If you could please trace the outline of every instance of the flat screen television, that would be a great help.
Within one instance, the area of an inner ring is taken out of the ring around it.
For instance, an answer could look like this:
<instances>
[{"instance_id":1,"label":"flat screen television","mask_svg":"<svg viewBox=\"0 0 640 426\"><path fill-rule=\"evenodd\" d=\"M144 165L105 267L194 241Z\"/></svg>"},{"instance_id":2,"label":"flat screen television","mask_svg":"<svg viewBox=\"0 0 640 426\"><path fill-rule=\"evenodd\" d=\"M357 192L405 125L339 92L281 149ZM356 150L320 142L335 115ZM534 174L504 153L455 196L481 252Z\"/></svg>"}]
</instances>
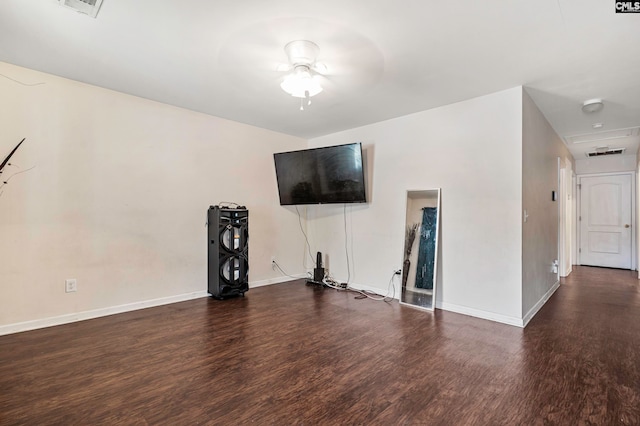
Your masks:
<instances>
[{"instance_id":1,"label":"flat screen television","mask_svg":"<svg viewBox=\"0 0 640 426\"><path fill-rule=\"evenodd\" d=\"M363 167L361 142L342 145L279 153L274 153L274 158L280 201L281 205L319 204L340 203L366 203L365 186L365 180Z\"/></svg>"}]
</instances>

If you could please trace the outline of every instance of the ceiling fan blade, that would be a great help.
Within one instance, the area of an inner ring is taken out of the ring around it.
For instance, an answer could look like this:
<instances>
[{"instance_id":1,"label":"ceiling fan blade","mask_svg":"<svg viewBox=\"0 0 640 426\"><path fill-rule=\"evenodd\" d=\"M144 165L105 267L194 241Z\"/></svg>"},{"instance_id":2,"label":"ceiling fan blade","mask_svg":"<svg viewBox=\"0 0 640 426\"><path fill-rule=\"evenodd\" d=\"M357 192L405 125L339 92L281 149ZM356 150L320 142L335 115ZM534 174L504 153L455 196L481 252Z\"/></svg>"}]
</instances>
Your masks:
<instances>
[{"instance_id":1,"label":"ceiling fan blade","mask_svg":"<svg viewBox=\"0 0 640 426\"><path fill-rule=\"evenodd\" d=\"M283 63L279 63L276 67L276 71L279 72L288 72L292 70L292 66L289 64Z\"/></svg>"},{"instance_id":2,"label":"ceiling fan blade","mask_svg":"<svg viewBox=\"0 0 640 426\"><path fill-rule=\"evenodd\" d=\"M330 72L326 64L322 62L315 62L311 68L313 71L321 75L326 75Z\"/></svg>"}]
</instances>

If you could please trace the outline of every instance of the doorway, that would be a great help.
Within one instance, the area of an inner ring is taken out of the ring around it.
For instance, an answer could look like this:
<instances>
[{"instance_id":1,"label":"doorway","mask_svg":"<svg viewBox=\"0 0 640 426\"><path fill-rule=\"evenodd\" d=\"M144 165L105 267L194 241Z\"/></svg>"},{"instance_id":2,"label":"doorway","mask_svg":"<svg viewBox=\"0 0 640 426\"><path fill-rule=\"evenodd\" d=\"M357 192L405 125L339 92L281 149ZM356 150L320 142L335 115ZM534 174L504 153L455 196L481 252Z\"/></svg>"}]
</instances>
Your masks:
<instances>
[{"instance_id":1,"label":"doorway","mask_svg":"<svg viewBox=\"0 0 640 426\"><path fill-rule=\"evenodd\" d=\"M574 172L573 174L572 164L568 161L563 165L561 159L558 159L559 173L559 184L558 188L559 200L558 206L559 212L559 246L558 250L559 260L559 277L567 277L572 271L572 265L575 263L576 257L574 253L575 241L572 234L572 229L575 227L574 222L575 217L573 203L574 193L573 184Z\"/></svg>"},{"instance_id":2,"label":"doorway","mask_svg":"<svg viewBox=\"0 0 640 426\"><path fill-rule=\"evenodd\" d=\"M579 177L578 187L579 191L578 212L578 257L580 265L585 265L626 269L635 269L635 236L633 230L635 222L635 185L633 173L617 173L613 174L584 175Z\"/></svg>"}]
</instances>

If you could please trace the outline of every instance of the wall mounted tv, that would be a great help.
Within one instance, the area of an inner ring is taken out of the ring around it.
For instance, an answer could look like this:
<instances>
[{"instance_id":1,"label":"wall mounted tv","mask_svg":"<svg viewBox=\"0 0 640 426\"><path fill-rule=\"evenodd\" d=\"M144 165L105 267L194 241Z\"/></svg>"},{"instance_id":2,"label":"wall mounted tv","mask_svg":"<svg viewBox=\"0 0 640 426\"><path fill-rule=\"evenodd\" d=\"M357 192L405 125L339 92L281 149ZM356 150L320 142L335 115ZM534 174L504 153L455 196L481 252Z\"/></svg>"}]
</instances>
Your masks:
<instances>
[{"instance_id":1,"label":"wall mounted tv","mask_svg":"<svg viewBox=\"0 0 640 426\"><path fill-rule=\"evenodd\" d=\"M274 157L278 187L281 205L345 203L366 203L364 175L361 142L343 145L324 147L312 149L279 153L275 153Z\"/></svg>"}]
</instances>

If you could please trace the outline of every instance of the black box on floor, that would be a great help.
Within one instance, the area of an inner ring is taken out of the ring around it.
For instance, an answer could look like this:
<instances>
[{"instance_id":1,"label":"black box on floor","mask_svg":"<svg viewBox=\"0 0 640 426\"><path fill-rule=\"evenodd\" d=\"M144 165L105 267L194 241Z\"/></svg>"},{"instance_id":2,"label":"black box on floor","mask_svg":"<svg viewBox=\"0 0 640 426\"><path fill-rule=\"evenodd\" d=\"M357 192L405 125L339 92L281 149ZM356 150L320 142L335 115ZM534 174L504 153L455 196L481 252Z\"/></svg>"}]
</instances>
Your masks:
<instances>
[{"instance_id":1,"label":"black box on floor","mask_svg":"<svg viewBox=\"0 0 640 426\"><path fill-rule=\"evenodd\" d=\"M323 282L324 278L324 268L314 268L314 281L321 283Z\"/></svg>"}]
</instances>

